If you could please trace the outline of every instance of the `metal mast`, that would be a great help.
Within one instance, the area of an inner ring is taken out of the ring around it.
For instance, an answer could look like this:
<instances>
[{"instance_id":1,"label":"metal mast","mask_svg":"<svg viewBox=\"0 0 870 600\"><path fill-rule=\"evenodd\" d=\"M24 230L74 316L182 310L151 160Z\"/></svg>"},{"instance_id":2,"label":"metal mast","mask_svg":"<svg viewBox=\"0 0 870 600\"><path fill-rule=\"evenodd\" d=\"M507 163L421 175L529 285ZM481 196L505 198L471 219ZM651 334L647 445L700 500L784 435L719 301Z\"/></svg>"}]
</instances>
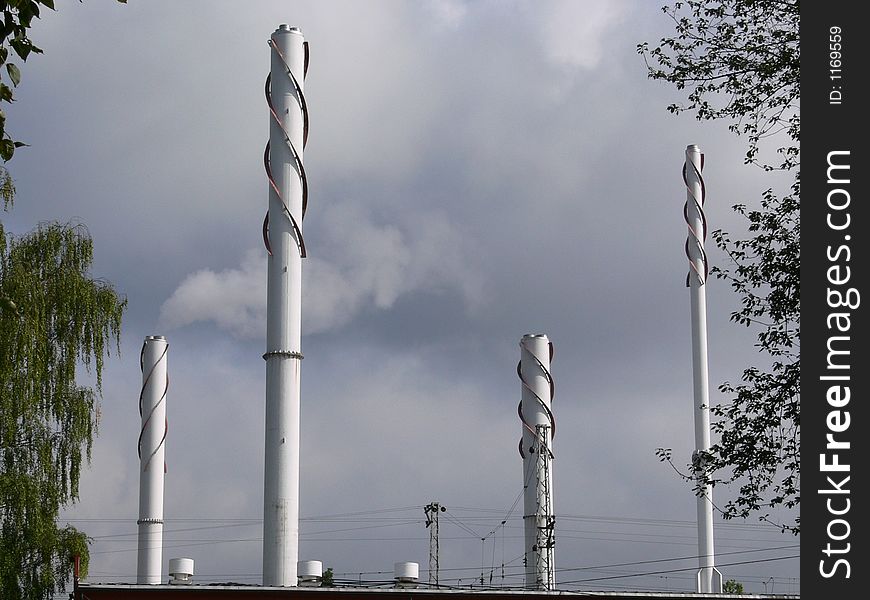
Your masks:
<instances>
[{"instance_id":1,"label":"metal mast","mask_svg":"<svg viewBox=\"0 0 870 600\"><path fill-rule=\"evenodd\" d=\"M706 192L703 178L704 156L698 145L688 145L683 170L683 179L687 189L687 198L683 213L689 230L685 247L690 269L685 283L690 290L693 370L693 389L695 436L695 449L692 460L697 485L703 492L697 496L698 544L699 566L697 577L697 592L702 593L722 592L722 575L714 565L712 485L704 483L704 462L711 445L710 438L709 396L705 283L710 272L704 246L707 233L707 223L703 208Z\"/></svg>"},{"instance_id":2,"label":"metal mast","mask_svg":"<svg viewBox=\"0 0 870 600\"><path fill-rule=\"evenodd\" d=\"M269 586L297 586L299 492L300 406L301 344L301 282L302 260L306 255L301 226L307 203L307 182L303 165L303 152L308 132L308 113L303 91L308 62L308 45L299 29L282 24L270 37L271 71L266 81L265 92L270 114L270 135L264 156L265 168L269 183L269 208L263 227L264 240L268 253L267 315L266 351L263 357L266 363L265 449L263 565L263 584Z\"/></svg>"},{"instance_id":3,"label":"metal mast","mask_svg":"<svg viewBox=\"0 0 870 600\"><path fill-rule=\"evenodd\" d=\"M525 556L526 589L555 590L555 566L554 549L555 515L553 505L552 474L552 439L555 433L555 423L550 404L554 396L554 386L550 371L550 364L553 354L553 345L544 334L526 334L520 342L521 358L517 366L517 371L522 387L522 397L518 410L523 429L519 450L523 460Z\"/></svg>"},{"instance_id":4,"label":"metal mast","mask_svg":"<svg viewBox=\"0 0 870 600\"><path fill-rule=\"evenodd\" d=\"M164 336L147 336L144 341L140 356L140 367L142 371L142 385L139 398L139 409L141 420L141 427L138 443L138 452L140 463L138 537L137 584L161 584L165 455L165 441L167 433L166 403L169 381L167 369L167 358L168 344Z\"/></svg>"},{"instance_id":5,"label":"metal mast","mask_svg":"<svg viewBox=\"0 0 870 600\"><path fill-rule=\"evenodd\" d=\"M432 502L424 507L424 513L426 517L425 525L429 530L429 584L430 588L437 588L439 585L440 557L439 534L439 512L446 511L446 507L441 506L438 502Z\"/></svg>"}]
</instances>

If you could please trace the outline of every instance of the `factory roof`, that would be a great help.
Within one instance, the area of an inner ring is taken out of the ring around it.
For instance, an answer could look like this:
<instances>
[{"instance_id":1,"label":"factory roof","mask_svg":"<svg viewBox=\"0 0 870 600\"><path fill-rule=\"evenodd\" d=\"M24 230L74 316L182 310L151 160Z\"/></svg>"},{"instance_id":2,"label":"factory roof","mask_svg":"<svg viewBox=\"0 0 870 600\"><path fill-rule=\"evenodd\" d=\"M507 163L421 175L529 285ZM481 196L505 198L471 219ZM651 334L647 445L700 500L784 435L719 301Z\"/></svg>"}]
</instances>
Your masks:
<instances>
[{"instance_id":1,"label":"factory roof","mask_svg":"<svg viewBox=\"0 0 870 600\"><path fill-rule=\"evenodd\" d=\"M718 599L799 599L800 595L746 594L703 594L690 592L596 591L555 591L450 589L402 588L317 587L275 587L229 584L197 585L143 585L80 583L73 591L72 600L113 600L117 599L192 600L210 599L255 600L279 599L288 600L407 600L448 596L450 600L516 600L522 597L540 598L554 596L562 596L581 599L586 598L635 600L656 598L661 600L699 598L707 600Z\"/></svg>"}]
</instances>

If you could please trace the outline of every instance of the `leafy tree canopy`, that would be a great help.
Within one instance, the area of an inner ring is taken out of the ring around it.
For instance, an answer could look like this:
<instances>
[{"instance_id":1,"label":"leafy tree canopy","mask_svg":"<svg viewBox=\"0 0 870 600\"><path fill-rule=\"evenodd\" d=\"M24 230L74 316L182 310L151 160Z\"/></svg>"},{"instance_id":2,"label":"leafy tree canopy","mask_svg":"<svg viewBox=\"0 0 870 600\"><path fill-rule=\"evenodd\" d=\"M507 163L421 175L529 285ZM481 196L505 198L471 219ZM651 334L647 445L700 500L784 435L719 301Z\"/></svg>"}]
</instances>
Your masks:
<instances>
[{"instance_id":1,"label":"leafy tree canopy","mask_svg":"<svg viewBox=\"0 0 870 600\"><path fill-rule=\"evenodd\" d=\"M89 459L97 424L104 358L118 342L122 315L126 303L108 283L90 278L88 272L92 261L93 243L82 226L47 224L20 238L4 236L0 226L0 296L11 301L0 308L0 548L0 592L4 599L47 598L69 580L71 556L80 555L86 570L88 553L85 535L71 527L57 527L56 520L60 508L78 497L78 487L83 459ZM77 384L77 370L80 364L97 375L94 388Z\"/></svg>"},{"instance_id":2,"label":"leafy tree canopy","mask_svg":"<svg viewBox=\"0 0 870 600\"><path fill-rule=\"evenodd\" d=\"M651 49L648 43L639 44L638 50L647 60L650 78L672 82L678 90L688 89L688 104L673 104L667 107L672 113L693 112L698 120L726 120L731 131L748 139L746 159L768 169L778 168L791 169L798 165L800 122L798 107L800 93L799 0L681 0L662 9L674 23L677 36L662 39L657 47ZM767 160L759 161L761 141L783 131L791 143L779 149L781 160L776 166Z\"/></svg>"},{"instance_id":3,"label":"leafy tree canopy","mask_svg":"<svg viewBox=\"0 0 870 600\"><path fill-rule=\"evenodd\" d=\"M729 265L712 268L717 277L728 282L742 306L731 314L731 321L756 330L756 346L763 358L760 365L745 368L740 384L724 383L719 388L729 399L709 408L716 419L712 426L719 439L699 462L706 470L695 489L699 494L705 484L735 484L738 494L720 509L725 518L757 515L766 520L775 506L798 510L800 499L800 289L800 180L799 176L800 92L799 0L680 0L662 9L674 22L676 36L662 39L654 49L644 42L637 47L646 60L651 78L672 83L678 90L688 90L687 103L668 106L672 113L692 112L699 120L724 120L731 131L747 140L746 161L767 170L785 170L795 175L789 193L780 197L770 189L764 192L757 210L740 203L732 208L747 219L748 239L734 239L721 229L713 232L714 240L731 261ZM778 523L783 529L799 533L800 517L795 515L793 523ZM767 141L784 140L770 159ZM660 457L670 461L670 451L660 449Z\"/></svg>"},{"instance_id":4,"label":"leafy tree canopy","mask_svg":"<svg viewBox=\"0 0 870 600\"><path fill-rule=\"evenodd\" d=\"M70 526L58 527L57 518L60 508L77 499L82 461L89 459L98 420L104 361L113 346L118 350L121 320L127 302L107 282L89 277L93 256L93 243L84 226L49 223L24 236L8 236L0 221L0 550L0 597L5 600L32 599L47 600L70 579L70 558L80 556L83 573L87 573L88 548L86 535ZM14 102L13 90L21 81L20 65L32 54L42 53L28 37L28 31L42 7L54 9L53 0L0 0L0 104ZM24 143L13 140L6 129L6 114L0 109L0 206L7 211L15 198L14 182L5 165ZM80 366L95 375L94 387L79 385Z\"/></svg>"}]
</instances>

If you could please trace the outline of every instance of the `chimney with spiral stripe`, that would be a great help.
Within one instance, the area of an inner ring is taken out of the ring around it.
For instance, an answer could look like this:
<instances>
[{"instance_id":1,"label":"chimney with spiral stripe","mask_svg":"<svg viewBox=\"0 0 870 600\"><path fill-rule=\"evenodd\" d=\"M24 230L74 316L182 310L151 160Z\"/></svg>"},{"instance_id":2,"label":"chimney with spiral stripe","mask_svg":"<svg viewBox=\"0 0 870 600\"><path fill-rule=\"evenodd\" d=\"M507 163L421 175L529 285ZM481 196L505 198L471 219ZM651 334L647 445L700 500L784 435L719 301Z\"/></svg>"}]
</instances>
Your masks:
<instances>
[{"instance_id":1,"label":"chimney with spiral stripe","mask_svg":"<svg viewBox=\"0 0 870 600\"><path fill-rule=\"evenodd\" d=\"M141 428L138 443L138 451L140 462L140 485L138 530L137 584L161 584L163 527L163 507L165 463L165 443L167 432L166 403L169 381L167 369L167 358L168 344L164 336L146 336L140 355L140 366L142 370L142 385L139 398L139 410L141 418Z\"/></svg>"},{"instance_id":2,"label":"chimney with spiral stripe","mask_svg":"<svg viewBox=\"0 0 870 600\"><path fill-rule=\"evenodd\" d=\"M692 461L698 485L703 491L697 498L698 544L699 568L697 573L696 590L700 593L722 593L722 576L714 564L712 485L704 482L705 473L704 462L711 445L710 432L706 302L706 285L709 269L705 247L707 224L704 208L706 189L702 175L704 164L704 155L697 145L689 145L686 150L683 177L687 193L684 215L688 230L685 249L689 267L686 284L690 292L693 370L693 393L695 436L695 450Z\"/></svg>"},{"instance_id":3,"label":"chimney with spiral stripe","mask_svg":"<svg viewBox=\"0 0 870 600\"><path fill-rule=\"evenodd\" d=\"M308 132L308 113L303 90L308 61L308 45L300 29L281 24L269 39L271 70L266 80L265 91L269 112L270 134L263 158L268 182L268 212L263 224L263 235L268 256L267 295L266 369L263 549L263 586L296 586L299 532L300 399L301 369L301 290L302 260L306 255L301 224L306 211L308 187L303 162L303 152Z\"/></svg>"},{"instance_id":4,"label":"chimney with spiral stripe","mask_svg":"<svg viewBox=\"0 0 870 600\"><path fill-rule=\"evenodd\" d=\"M520 340L521 358L517 366L522 393L518 411L523 430L518 450L523 460L525 589L551 591L555 589L555 515L553 505L552 470L552 440L555 434L555 422L551 407L555 387L549 370L553 354L553 345L545 334L527 334Z\"/></svg>"}]
</instances>

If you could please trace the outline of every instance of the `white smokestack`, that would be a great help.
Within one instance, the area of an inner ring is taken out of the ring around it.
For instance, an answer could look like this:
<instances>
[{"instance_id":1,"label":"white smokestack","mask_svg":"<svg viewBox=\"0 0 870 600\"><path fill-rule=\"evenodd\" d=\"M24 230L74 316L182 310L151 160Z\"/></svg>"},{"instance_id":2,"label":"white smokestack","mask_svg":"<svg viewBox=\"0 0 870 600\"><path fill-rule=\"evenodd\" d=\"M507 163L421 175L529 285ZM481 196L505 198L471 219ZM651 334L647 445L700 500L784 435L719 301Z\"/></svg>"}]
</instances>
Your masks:
<instances>
[{"instance_id":1,"label":"white smokestack","mask_svg":"<svg viewBox=\"0 0 870 600\"><path fill-rule=\"evenodd\" d=\"M267 81L266 94L270 112L270 136L265 158L269 187L269 206L264 228L264 239L269 253L268 267L266 366L265 449L263 566L263 584L270 586L297 586L299 490L300 407L301 335L301 273L305 247L301 230L307 199L307 185L302 159L307 131L307 111L303 91L308 52L307 42L298 28L281 25L270 37L271 71Z\"/></svg>"},{"instance_id":2,"label":"white smokestack","mask_svg":"<svg viewBox=\"0 0 870 600\"><path fill-rule=\"evenodd\" d=\"M554 390L550 369L553 346L545 334L526 334L520 342L521 358L517 368L522 388L522 398L518 410L523 429L520 444L520 453L523 458L525 557L526 589L555 590L555 566L554 551L555 515L553 505L552 470L552 439L555 432L555 424L551 408Z\"/></svg>"},{"instance_id":3,"label":"white smokestack","mask_svg":"<svg viewBox=\"0 0 870 600\"><path fill-rule=\"evenodd\" d=\"M163 506L165 461L165 440L167 432L166 405L168 387L167 358L168 344L164 336L147 336L144 342L140 357L143 380L139 400L139 409L141 417L141 429L138 444L140 463L140 490L139 505L137 579L137 584L161 584L162 561Z\"/></svg>"},{"instance_id":4,"label":"white smokestack","mask_svg":"<svg viewBox=\"0 0 870 600\"><path fill-rule=\"evenodd\" d=\"M684 209L684 214L688 227L686 252L690 268L686 283L690 290L693 369L693 388L695 439L694 467L701 478L703 471L702 457L710 448L709 385L708 378L706 308L705 286L708 274L708 262L704 247L707 231L707 224L703 209L705 198L705 188L702 176L704 157L697 145L689 145L686 150L683 178L687 189L687 199ZM699 570L697 574L697 592L702 593L722 593L722 578L714 563L712 485L705 485L703 495L697 497L698 542Z\"/></svg>"}]
</instances>

